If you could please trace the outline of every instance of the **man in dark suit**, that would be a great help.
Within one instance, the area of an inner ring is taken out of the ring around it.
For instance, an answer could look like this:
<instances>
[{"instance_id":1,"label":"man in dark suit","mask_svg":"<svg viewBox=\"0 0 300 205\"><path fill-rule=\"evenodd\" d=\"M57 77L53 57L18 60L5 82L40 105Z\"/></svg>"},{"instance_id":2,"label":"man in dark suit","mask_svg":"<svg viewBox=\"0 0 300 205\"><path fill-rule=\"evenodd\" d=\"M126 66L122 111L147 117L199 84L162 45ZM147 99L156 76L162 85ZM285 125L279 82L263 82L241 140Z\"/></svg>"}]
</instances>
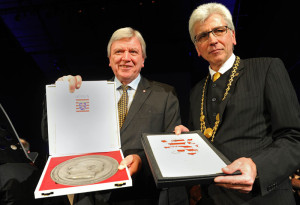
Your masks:
<instances>
[{"instance_id":1,"label":"man in dark suit","mask_svg":"<svg viewBox=\"0 0 300 205\"><path fill-rule=\"evenodd\" d=\"M190 129L201 130L221 152L233 162L221 170L225 173L230 175L216 177L213 184L207 186L202 185L202 197L199 204L285 204L295 204L289 177L300 165L300 112L298 100L285 68L281 60L269 58L259 58L242 60L233 54L233 48L236 43L235 32L230 12L225 6L215 3L203 4L195 9L190 18L189 25L190 36L194 43L198 54L210 63L209 74L192 89L190 100L191 107L190 118ZM181 125L175 128L175 132L179 134L189 129ZM241 175L229 176L236 171L240 171Z\"/></svg>"},{"instance_id":2,"label":"man in dark suit","mask_svg":"<svg viewBox=\"0 0 300 205\"><path fill-rule=\"evenodd\" d=\"M127 92L128 112L123 123L120 122L121 147L126 158L120 164L120 169L128 166L133 179L133 186L129 188L123 188L118 190L90 193L75 195L74 204L83 205L94 204L184 204L188 203L186 191L184 187L171 188L167 190L160 191L156 189L146 157L142 147L141 140L142 133L172 132L175 126L181 124L178 99L175 94L173 87L162 83L150 81L140 75L146 56L146 45L140 33L129 27L116 30L110 40L107 48L109 60L109 64L115 76L113 80L116 84L117 101ZM69 81L70 92L80 88L82 81L81 76L63 76L57 80ZM123 91L122 86L129 86Z\"/></svg>"}]
</instances>

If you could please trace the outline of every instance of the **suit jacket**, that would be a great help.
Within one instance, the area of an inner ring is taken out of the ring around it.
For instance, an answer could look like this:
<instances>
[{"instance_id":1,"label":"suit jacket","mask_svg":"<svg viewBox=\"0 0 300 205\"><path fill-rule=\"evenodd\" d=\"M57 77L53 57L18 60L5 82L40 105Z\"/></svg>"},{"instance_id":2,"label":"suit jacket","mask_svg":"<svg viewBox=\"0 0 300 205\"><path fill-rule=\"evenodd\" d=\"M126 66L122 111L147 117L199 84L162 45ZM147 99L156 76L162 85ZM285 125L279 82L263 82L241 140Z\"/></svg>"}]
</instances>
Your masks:
<instances>
[{"instance_id":1,"label":"suit jacket","mask_svg":"<svg viewBox=\"0 0 300 205\"><path fill-rule=\"evenodd\" d=\"M132 154L139 154L142 160L142 169L137 176L133 176L133 187L126 189L113 190L112 195L112 200L124 200L126 197L129 200L133 200L132 196L141 200L148 199L152 200L150 204L158 203L152 199L159 196L159 192L155 186L151 172L142 146L141 139L142 133L172 132L175 126L180 124L180 112L178 99L176 97L174 88L168 85L154 81L150 81L142 77L135 94L134 98L120 132L121 138L121 146L125 156ZM187 200L184 189L181 188L168 189L169 198L164 200L160 195L160 203L165 203L169 200L169 204L184 204ZM148 202L142 201L143 204Z\"/></svg>"},{"instance_id":2,"label":"suit jacket","mask_svg":"<svg viewBox=\"0 0 300 205\"><path fill-rule=\"evenodd\" d=\"M208 194L214 200L215 204L294 204L294 201L288 176L292 174L300 165L300 110L298 100L285 68L281 60L270 58L254 58L241 61L237 71L238 75L234 79L227 98L219 104L220 123L214 139L213 144L226 156L232 161L241 157L251 157L257 167L258 177L252 192L248 194L242 194L232 190L227 190L211 184L208 188ZM191 129L200 129L200 113L201 101L204 79L193 88L190 99L191 103L190 117ZM207 104L212 99L205 99L204 112L207 112Z\"/></svg>"},{"instance_id":3,"label":"suit jacket","mask_svg":"<svg viewBox=\"0 0 300 205\"><path fill-rule=\"evenodd\" d=\"M157 190L142 146L141 139L142 133L172 132L175 126L181 124L179 104L174 88L168 85L154 81L150 81L142 77L140 81L126 118L120 131L121 139L121 148L125 156L132 154L138 154L142 160L142 168L140 172L133 177L133 185L132 187L100 192L80 194L75 196L75 205L104 204L108 201L113 204L157 204L159 199L161 204L167 203L170 204L187 204L187 196L184 188L172 188L166 191L169 193L160 196L160 190ZM44 122L42 125L45 136L47 133L45 128L46 124L46 112L44 112ZM168 195L168 198L161 196L165 196Z\"/></svg>"}]
</instances>

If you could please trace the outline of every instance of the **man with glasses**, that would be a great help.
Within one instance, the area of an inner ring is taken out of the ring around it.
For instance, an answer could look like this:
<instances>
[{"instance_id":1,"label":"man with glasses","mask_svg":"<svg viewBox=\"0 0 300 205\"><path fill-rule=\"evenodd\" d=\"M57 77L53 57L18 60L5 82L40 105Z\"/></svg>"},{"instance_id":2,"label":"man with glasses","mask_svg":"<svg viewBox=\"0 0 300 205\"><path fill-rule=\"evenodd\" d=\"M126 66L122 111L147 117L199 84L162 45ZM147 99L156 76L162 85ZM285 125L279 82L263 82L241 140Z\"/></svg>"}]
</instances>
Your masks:
<instances>
[{"instance_id":1,"label":"man with glasses","mask_svg":"<svg viewBox=\"0 0 300 205\"><path fill-rule=\"evenodd\" d=\"M198 204L295 204L289 177L300 165L300 110L298 100L285 68L281 60L272 58L241 59L233 53L233 48L236 44L235 31L230 12L225 6L215 3L200 5L191 15L189 23L189 30L191 38L195 45L199 57L201 56L209 62L209 74L192 89L190 100L190 122L189 129L194 130L201 130L208 139L226 156L233 162L221 170L229 176L217 176L211 185L201 185L202 197ZM181 124L175 128L176 135L189 130ZM241 175L229 175L240 170Z\"/></svg>"}]
</instances>

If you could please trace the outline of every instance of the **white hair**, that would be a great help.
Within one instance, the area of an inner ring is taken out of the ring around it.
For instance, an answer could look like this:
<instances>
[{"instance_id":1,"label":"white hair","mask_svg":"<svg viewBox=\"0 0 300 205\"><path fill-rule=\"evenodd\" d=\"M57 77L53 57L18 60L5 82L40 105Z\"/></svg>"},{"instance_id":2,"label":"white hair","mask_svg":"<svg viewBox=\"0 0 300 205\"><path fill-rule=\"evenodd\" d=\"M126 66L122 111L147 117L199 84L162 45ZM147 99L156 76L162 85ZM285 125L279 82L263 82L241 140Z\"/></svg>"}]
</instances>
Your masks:
<instances>
[{"instance_id":1,"label":"white hair","mask_svg":"<svg viewBox=\"0 0 300 205\"><path fill-rule=\"evenodd\" d=\"M110 57L111 51L111 46L113 42L121 39L128 38L137 37L141 45L142 50L143 58L146 59L146 44L140 32L131 28L132 27L124 27L126 28L121 28L115 31L112 35L108 44L107 49L107 53L108 57Z\"/></svg>"},{"instance_id":2,"label":"white hair","mask_svg":"<svg viewBox=\"0 0 300 205\"><path fill-rule=\"evenodd\" d=\"M194 27L197 22L203 23L207 18L213 14L218 14L222 16L227 24L228 28L229 28L234 31L235 30L234 25L232 21L232 16L229 10L223 5L219 3L209 3L198 6L195 10L194 10L190 17L189 22L189 31L191 39L194 43L194 38L196 34L194 32Z\"/></svg>"}]
</instances>

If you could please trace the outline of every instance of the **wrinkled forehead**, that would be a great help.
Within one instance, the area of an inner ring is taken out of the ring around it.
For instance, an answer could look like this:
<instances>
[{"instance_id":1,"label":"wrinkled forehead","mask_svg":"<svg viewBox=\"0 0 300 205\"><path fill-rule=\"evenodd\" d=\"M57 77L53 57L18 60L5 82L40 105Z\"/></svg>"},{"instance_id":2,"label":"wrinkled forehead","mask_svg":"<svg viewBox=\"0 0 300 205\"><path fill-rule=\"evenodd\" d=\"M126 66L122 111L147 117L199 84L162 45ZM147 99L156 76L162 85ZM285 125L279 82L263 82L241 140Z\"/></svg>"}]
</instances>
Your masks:
<instances>
[{"instance_id":1,"label":"wrinkled forehead","mask_svg":"<svg viewBox=\"0 0 300 205\"><path fill-rule=\"evenodd\" d=\"M137 38L136 37L132 37L130 38L124 38L117 40L113 41L111 47L111 49L118 48L131 48L142 50L142 48L141 44Z\"/></svg>"},{"instance_id":2,"label":"wrinkled forehead","mask_svg":"<svg viewBox=\"0 0 300 205\"><path fill-rule=\"evenodd\" d=\"M195 34L199 33L200 32L206 32L211 30L217 27L222 26L227 26L227 25L224 19L221 15L217 14L213 14L209 16L203 21L204 22L200 21L196 22L194 28Z\"/></svg>"}]
</instances>

